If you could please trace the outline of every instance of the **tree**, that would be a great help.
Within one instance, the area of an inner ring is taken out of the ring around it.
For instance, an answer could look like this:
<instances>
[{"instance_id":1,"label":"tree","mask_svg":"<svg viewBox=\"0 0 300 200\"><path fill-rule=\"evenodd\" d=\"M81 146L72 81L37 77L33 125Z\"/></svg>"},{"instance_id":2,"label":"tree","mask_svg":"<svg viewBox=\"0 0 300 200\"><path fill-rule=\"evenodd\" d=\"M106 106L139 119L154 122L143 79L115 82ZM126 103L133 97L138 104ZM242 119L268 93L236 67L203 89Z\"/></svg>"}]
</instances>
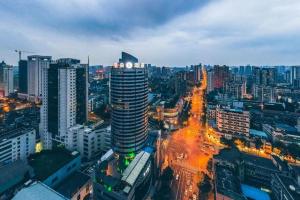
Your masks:
<instances>
[{"instance_id":1,"label":"tree","mask_svg":"<svg viewBox=\"0 0 300 200\"><path fill-rule=\"evenodd\" d=\"M169 182L173 179L174 175L174 172L171 167L169 167L169 166L165 168L162 174L161 178L163 182L165 182L163 181Z\"/></svg>"},{"instance_id":2,"label":"tree","mask_svg":"<svg viewBox=\"0 0 300 200\"><path fill-rule=\"evenodd\" d=\"M288 154L292 156L294 158L300 158L300 146L296 144L293 143L293 144L288 145L287 150Z\"/></svg>"},{"instance_id":3,"label":"tree","mask_svg":"<svg viewBox=\"0 0 300 200\"><path fill-rule=\"evenodd\" d=\"M234 146L234 145L233 141L228 139L224 137L221 137L220 140L221 143L230 147Z\"/></svg>"},{"instance_id":4,"label":"tree","mask_svg":"<svg viewBox=\"0 0 300 200\"><path fill-rule=\"evenodd\" d=\"M207 171L211 173L212 171L212 158L210 158L207 164Z\"/></svg>"},{"instance_id":5,"label":"tree","mask_svg":"<svg viewBox=\"0 0 300 200\"><path fill-rule=\"evenodd\" d=\"M205 200L208 194L211 190L212 189L211 180L208 176L209 175L205 174L203 179L199 184L198 182L198 187L201 194L201 196L199 193L199 198L204 198Z\"/></svg>"},{"instance_id":6,"label":"tree","mask_svg":"<svg viewBox=\"0 0 300 200\"><path fill-rule=\"evenodd\" d=\"M257 149L261 149L261 148L263 145L262 141L260 140L262 139L257 138L255 141L256 150Z\"/></svg>"},{"instance_id":7,"label":"tree","mask_svg":"<svg viewBox=\"0 0 300 200\"><path fill-rule=\"evenodd\" d=\"M161 186L160 188L154 196L154 199L157 200L167 200L171 199L171 192L170 183L174 176L174 172L170 166L166 167L162 173L161 178Z\"/></svg>"}]
</instances>

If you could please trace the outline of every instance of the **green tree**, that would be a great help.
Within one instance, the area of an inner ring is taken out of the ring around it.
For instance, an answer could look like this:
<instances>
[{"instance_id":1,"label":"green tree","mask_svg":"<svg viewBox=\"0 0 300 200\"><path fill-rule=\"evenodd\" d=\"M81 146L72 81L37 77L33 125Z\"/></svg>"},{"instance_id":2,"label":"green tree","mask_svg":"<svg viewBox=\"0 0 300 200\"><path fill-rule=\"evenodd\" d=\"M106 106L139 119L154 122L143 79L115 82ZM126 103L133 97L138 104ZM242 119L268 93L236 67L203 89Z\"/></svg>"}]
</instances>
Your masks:
<instances>
[{"instance_id":1,"label":"green tree","mask_svg":"<svg viewBox=\"0 0 300 200\"><path fill-rule=\"evenodd\" d=\"M198 182L198 187L200 192L199 197L199 199L207 199L207 196L208 194L211 190L212 189L211 180L207 174L205 174L203 179L199 184Z\"/></svg>"}]
</instances>

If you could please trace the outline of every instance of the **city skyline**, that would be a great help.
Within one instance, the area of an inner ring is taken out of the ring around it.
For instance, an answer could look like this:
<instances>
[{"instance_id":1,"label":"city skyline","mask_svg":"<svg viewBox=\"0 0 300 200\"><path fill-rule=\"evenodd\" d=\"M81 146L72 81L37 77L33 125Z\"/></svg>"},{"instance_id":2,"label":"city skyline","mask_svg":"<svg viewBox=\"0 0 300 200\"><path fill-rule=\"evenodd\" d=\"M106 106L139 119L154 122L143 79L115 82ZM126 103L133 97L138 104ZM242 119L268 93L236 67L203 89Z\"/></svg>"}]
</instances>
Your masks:
<instances>
[{"instance_id":1,"label":"city skyline","mask_svg":"<svg viewBox=\"0 0 300 200\"><path fill-rule=\"evenodd\" d=\"M91 64L99 64L110 65L114 62L114 58L123 50L139 56L145 63L151 63L161 66L183 66L198 63L236 65L296 65L300 63L299 48L300 39L296 36L299 31L299 13L300 1L290 0L286 4L282 5L281 1L275 1L267 0L263 1L239 2L229 0L209 1L200 1L192 0L187 4L184 0L168 1L121 1L110 2L105 0L99 1L95 0L83 1L77 0L65 2L57 1L45 1L41 2L33 0L24 2L18 1L13 3L5 0L0 3L1 18L0 29L2 33L0 37L1 47L0 46L1 59L16 66L18 57L14 50L18 49L30 51L40 55L50 55L54 57L72 57L81 59L85 63L89 55ZM24 53L23 58L28 56Z\"/></svg>"}]
</instances>

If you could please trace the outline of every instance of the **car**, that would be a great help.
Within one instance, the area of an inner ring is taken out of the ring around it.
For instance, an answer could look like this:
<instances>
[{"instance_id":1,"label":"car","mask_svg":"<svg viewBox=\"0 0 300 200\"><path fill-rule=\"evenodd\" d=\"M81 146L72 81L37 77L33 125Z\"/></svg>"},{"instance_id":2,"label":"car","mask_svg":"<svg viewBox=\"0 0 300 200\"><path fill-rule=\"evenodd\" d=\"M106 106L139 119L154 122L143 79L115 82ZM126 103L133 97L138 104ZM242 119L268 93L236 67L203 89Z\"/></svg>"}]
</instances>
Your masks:
<instances>
[{"instance_id":1,"label":"car","mask_svg":"<svg viewBox=\"0 0 300 200\"><path fill-rule=\"evenodd\" d=\"M187 180L187 186L191 185L190 184L190 180Z\"/></svg>"},{"instance_id":2,"label":"car","mask_svg":"<svg viewBox=\"0 0 300 200\"><path fill-rule=\"evenodd\" d=\"M197 197L195 193L193 193L192 198L193 196L193 200L197 200Z\"/></svg>"},{"instance_id":3,"label":"car","mask_svg":"<svg viewBox=\"0 0 300 200\"><path fill-rule=\"evenodd\" d=\"M191 184L189 187L189 191L192 192L193 188Z\"/></svg>"}]
</instances>

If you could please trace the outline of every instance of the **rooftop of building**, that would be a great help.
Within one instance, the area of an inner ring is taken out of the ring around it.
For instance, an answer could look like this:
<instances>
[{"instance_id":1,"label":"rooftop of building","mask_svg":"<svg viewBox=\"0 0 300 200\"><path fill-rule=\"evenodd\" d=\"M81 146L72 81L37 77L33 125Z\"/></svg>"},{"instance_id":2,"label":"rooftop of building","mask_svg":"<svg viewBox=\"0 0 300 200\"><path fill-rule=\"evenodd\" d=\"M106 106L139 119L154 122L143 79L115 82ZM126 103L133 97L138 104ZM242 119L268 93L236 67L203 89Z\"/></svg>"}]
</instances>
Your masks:
<instances>
[{"instance_id":1,"label":"rooftop of building","mask_svg":"<svg viewBox=\"0 0 300 200\"><path fill-rule=\"evenodd\" d=\"M31 200L67 200L67 198L66 198L49 187L44 184L40 182L36 182L28 187L24 188L17 193L13 198L13 200L22 200L26 199Z\"/></svg>"},{"instance_id":2,"label":"rooftop of building","mask_svg":"<svg viewBox=\"0 0 300 200\"><path fill-rule=\"evenodd\" d=\"M20 136L29 132L29 131L33 131L35 129L31 128L27 128L23 127L22 128L18 128L8 131L7 130L3 132L0 133L0 142L13 138Z\"/></svg>"},{"instance_id":3,"label":"rooftop of building","mask_svg":"<svg viewBox=\"0 0 300 200\"><path fill-rule=\"evenodd\" d=\"M39 153L34 154L29 156L28 159L28 163L34 170L35 175L37 179L42 181L54 173L72 160L80 155L77 151L72 153L67 150L60 148L59 149L49 150L44 150Z\"/></svg>"},{"instance_id":4,"label":"rooftop of building","mask_svg":"<svg viewBox=\"0 0 300 200\"><path fill-rule=\"evenodd\" d=\"M299 135L299 133L298 133L296 128L287 124L283 123L276 123L275 126L275 128L283 131L288 134L292 134Z\"/></svg>"},{"instance_id":5,"label":"rooftop of building","mask_svg":"<svg viewBox=\"0 0 300 200\"><path fill-rule=\"evenodd\" d=\"M84 174L81 172L76 171L69 176L61 183L55 188L55 190L64 196L70 199L79 191L77 190L83 187L90 181L91 181L91 177L87 176L89 175Z\"/></svg>"},{"instance_id":6,"label":"rooftop of building","mask_svg":"<svg viewBox=\"0 0 300 200\"><path fill-rule=\"evenodd\" d=\"M47 56L37 55L30 55L29 57L28 55L28 60L37 59L37 58L40 59L46 60L50 60L53 58L51 56Z\"/></svg>"},{"instance_id":7,"label":"rooftop of building","mask_svg":"<svg viewBox=\"0 0 300 200\"><path fill-rule=\"evenodd\" d=\"M250 135L256 137L267 138L268 137L266 133L265 132L253 129L250 129Z\"/></svg>"},{"instance_id":8,"label":"rooftop of building","mask_svg":"<svg viewBox=\"0 0 300 200\"><path fill-rule=\"evenodd\" d=\"M259 189L248 185L242 184L241 186L243 194L243 195L247 197L247 199L252 199L267 200L271 200L270 196L265 192Z\"/></svg>"},{"instance_id":9,"label":"rooftop of building","mask_svg":"<svg viewBox=\"0 0 300 200\"><path fill-rule=\"evenodd\" d=\"M240 184L240 182L236 175L230 170L224 167L219 166L217 165L215 170L216 176L216 189L218 193L222 194L231 198L232 199L242 199L246 200L245 196L244 198L243 196Z\"/></svg>"},{"instance_id":10,"label":"rooftop of building","mask_svg":"<svg viewBox=\"0 0 300 200\"><path fill-rule=\"evenodd\" d=\"M242 161L246 162L250 164L254 164L254 165L267 168L274 169L276 168L271 159L269 159L252 155L242 152L241 152L236 148L227 148L221 150L218 155L215 155L214 158L215 159L225 160L232 163L236 163L238 161Z\"/></svg>"},{"instance_id":11,"label":"rooftop of building","mask_svg":"<svg viewBox=\"0 0 300 200\"><path fill-rule=\"evenodd\" d=\"M287 162L279 158L278 156L273 155L271 156L275 165L280 167L281 169L281 171L288 171L290 170L289 166Z\"/></svg>"},{"instance_id":12,"label":"rooftop of building","mask_svg":"<svg viewBox=\"0 0 300 200\"><path fill-rule=\"evenodd\" d=\"M129 62L136 63L138 62L138 59L132 55L126 52L122 52L121 54L121 58L119 60L120 64L121 62L125 63Z\"/></svg>"},{"instance_id":13,"label":"rooftop of building","mask_svg":"<svg viewBox=\"0 0 300 200\"><path fill-rule=\"evenodd\" d=\"M269 159L253 155L251 155L246 153L242 153L242 157L245 162L253 164L256 166L258 166L266 168L273 169L275 170L276 168L271 159Z\"/></svg>"},{"instance_id":14,"label":"rooftop of building","mask_svg":"<svg viewBox=\"0 0 300 200\"><path fill-rule=\"evenodd\" d=\"M125 182L131 186L134 186L135 183L140 174L144 168L146 164L149 160L151 154L145 151L140 151L142 152L138 153L131 163L128 166L125 170L122 175L122 179L121 180Z\"/></svg>"},{"instance_id":15,"label":"rooftop of building","mask_svg":"<svg viewBox=\"0 0 300 200\"><path fill-rule=\"evenodd\" d=\"M29 172L30 168L26 162L19 160L1 167L0 168L0 193L21 182L22 182L24 178L24 182L25 180L25 174Z\"/></svg>"},{"instance_id":16,"label":"rooftop of building","mask_svg":"<svg viewBox=\"0 0 300 200\"><path fill-rule=\"evenodd\" d=\"M280 181L283 187L285 187L285 188L288 192L293 198L294 199L300 199L300 187L299 187L294 179L289 177L277 174L273 175L277 177Z\"/></svg>"}]
</instances>

